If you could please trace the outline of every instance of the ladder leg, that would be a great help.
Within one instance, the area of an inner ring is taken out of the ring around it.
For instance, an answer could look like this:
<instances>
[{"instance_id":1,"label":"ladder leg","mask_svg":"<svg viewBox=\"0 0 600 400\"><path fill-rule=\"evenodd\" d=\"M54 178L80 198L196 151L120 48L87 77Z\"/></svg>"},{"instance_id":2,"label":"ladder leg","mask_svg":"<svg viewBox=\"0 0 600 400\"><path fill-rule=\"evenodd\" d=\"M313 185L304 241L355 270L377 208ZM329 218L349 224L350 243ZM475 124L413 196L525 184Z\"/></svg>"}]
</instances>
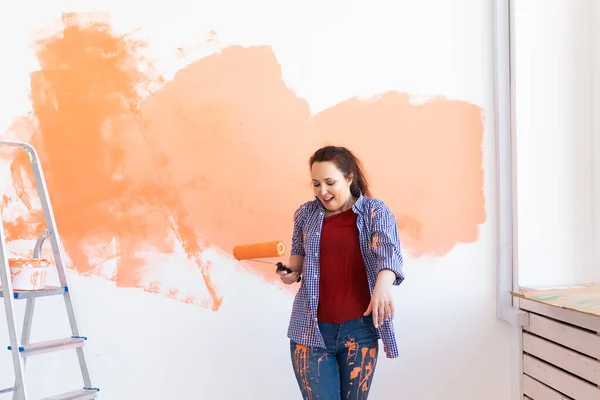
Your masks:
<instances>
[{"instance_id":1,"label":"ladder leg","mask_svg":"<svg viewBox=\"0 0 600 400\"><path fill-rule=\"evenodd\" d=\"M6 312L12 354L15 370L15 388L0 390L0 394L15 391L14 400L28 400L25 379L25 359L27 355L40 354L61 349L64 344L77 345L77 353L84 385L82 389L62 394L58 398L75 398L98 399L99 388L93 387L85 353L82 344L85 339L81 337L74 305L72 299L66 268L64 252L58 233L56 224L43 173L37 153L31 145L23 141L0 140L0 144L25 150L28 154L46 225L47 231L37 242L34 251L34 258L38 258L45 238L50 238L53 257L61 286L61 290L49 292L38 291L29 297L62 294L65 304L73 337L68 339L34 344L29 343L33 313L34 301L28 301L22 336L22 342L28 345L20 343L17 331L14 310L15 293L12 286L10 270L7 258L5 237L2 224L0 221L0 275L2 286L2 291Z\"/></svg>"},{"instance_id":2,"label":"ladder leg","mask_svg":"<svg viewBox=\"0 0 600 400\"><path fill-rule=\"evenodd\" d=\"M30 343L30 339L33 316L34 309L36 297L31 297L27 299L22 332L21 337L21 345L25 346ZM41 255L41 249L43 242L47 236L47 232L45 232L38 240L36 243L33 254L34 258L38 259ZM24 372L26 370L27 358L22 358ZM17 392L13 392L13 400L18 400ZM15 380L15 382L15 388L17 385Z\"/></svg>"},{"instance_id":3,"label":"ladder leg","mask_svg":"<svg viewBox=\"0 0 600 400\"><path fill-rule=\"evenodd\" d=\"M16 324L14 309L14 295L11 278L5 246L5 237L3 224L0 222L0 278L2 286L4 304L5 308L11 352L13 361L15 377L15 390L14 392L16 400L27 400L26 392L24 363L19 351L20 346Z\"/></svg>"},{"instance_id":4,"label":"ladder leg","mask_svg":"<svg viewBox=\"0 0 600 400\"><path fill-rule=\"evenodd\" d=\"M22 334L21 339L21 345L26 346L30 341L30 337L33 314L35 303L35 297L27 298ZM27 358L22 358L23 369L25 372L26 366ZM13 392L13 400L18 400L17 392ZM15 387L17 387L17 383L15 379Z\"/></svg>"},{"instance_id":5,"label":"ladder leg","mask_svg":"<svg viewBox=\"0 0 600 400\"><path fill-rule=\"evenodd\" d=\"M42 170L37 153L33 147L27 144L21 146L28 152L36 185L40 200L41 207L43 211L48 234L51 244L53 256L61 286L70 288L66 271L64 251L58 233L53 211ZM78 320L70 292L68 289L63 295L70 324L71 330L73 336L81 336L78 324ZM82 347L77 349L77 353L81 372L85 387L89 388L93 387L86 356L85 351Z\"/></svg>"}]
</instances>

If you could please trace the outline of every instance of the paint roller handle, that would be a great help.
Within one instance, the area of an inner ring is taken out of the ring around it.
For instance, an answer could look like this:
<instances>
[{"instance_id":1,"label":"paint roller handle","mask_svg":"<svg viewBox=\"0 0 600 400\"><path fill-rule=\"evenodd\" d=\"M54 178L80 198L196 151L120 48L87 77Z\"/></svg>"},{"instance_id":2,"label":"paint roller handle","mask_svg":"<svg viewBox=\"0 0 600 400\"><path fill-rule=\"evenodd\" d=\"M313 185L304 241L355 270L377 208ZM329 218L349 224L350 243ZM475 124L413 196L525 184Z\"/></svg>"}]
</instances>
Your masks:
<instances>
[{"instance_id":1,"label":"paint roller handle","mask_svg":"<svg viewBox=\"0 0 600 400\"><path fill-rule=\"evenodd\" d=\"M284 266L285 265L281 262L276 263L277 267L276 272L282 271L286 271L287 273L291 273L294 272L290 269ZM301 278L299 275L297 281L298 282L302 281L301 280Z\"/></svg>"}]
</instances>

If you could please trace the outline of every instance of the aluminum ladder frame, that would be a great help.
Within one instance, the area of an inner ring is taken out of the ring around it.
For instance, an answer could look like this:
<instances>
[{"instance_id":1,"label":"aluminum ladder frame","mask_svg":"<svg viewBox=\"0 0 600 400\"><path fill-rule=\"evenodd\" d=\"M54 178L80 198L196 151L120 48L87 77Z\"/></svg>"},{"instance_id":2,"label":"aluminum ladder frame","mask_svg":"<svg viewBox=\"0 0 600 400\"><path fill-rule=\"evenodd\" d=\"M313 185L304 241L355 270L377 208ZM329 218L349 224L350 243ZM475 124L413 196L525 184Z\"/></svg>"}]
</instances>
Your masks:
<instances>
[{"instance_id":1,"label":"aluminum ladder frame","mask_svg":"<svg viewBox=\"0 0 600 400\"><path fill-rule=\"evenodd\" d=\"M90 400L99 398L99 389L93 386L83 345L87 338L81 336L72 298L70 293L65 264L64 251L58 233L55 220L40 161L36 151L31 145L23 141L9 140L0 140L0 146L6 146L25 150L28 154L47 229L36 242L33 253L33 258L39 258L41 254L41 248L46 238L50 239L54 261L58 274L60 287L47 287L43 290L33 291L13 291L12 281L7 254L6 240L3 223L0 223L0 276L2 288L0 295L4 300L10 344L7 348L11 351L15 374L15 387L0 390L0 395L13 392L13 400L33 400L28 393L25 377L26 357L52 352L71 349L76 349L84 386L80 389L57 395L44 398L43 400ZM71 330L72 336L64 339L58 339L36 343L29 343L34 307L36 298L41 297L62 295L64 299ZM26 304L23 327L20 340L18 336L14 307L14 301L26 298Z\"/></svg>"}]
</instances>

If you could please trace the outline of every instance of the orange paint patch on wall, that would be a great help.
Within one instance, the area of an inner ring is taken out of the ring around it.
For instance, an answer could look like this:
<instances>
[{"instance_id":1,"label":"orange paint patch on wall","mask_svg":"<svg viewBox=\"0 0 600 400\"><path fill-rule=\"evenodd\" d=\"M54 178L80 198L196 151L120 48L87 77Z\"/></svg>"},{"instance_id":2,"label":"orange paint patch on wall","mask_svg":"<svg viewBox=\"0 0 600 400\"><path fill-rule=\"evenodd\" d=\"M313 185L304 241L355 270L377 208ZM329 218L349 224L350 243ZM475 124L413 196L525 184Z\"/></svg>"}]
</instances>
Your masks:
<instances>
[{"instance_id":1,"label":"orange paint patch on wall","mask_svg":"<svg viewBox=\"0 0 600 400\"><path fill-rule=\"evenodd\" d=\"M287 88L281 78L280 67L271 49L267 47L244 48L236 46L225 49L221 54L204 58L176 74L174 80L168 83L144 103L141 108L142 117L146 122L146 135L153 144L165 154L165 167L173 177L190 222L206 240L229 252L237 245L278 240L282 241L290 248L292 214L301 201L310 193L306 157L314 146L310 138L310 111L307 103ZM279 280L273 269L265 264L244 263L269 281Z\"/></svg>"},{"instance_id":2,"label":"orange paint patch on wall","mask_svg":"<svg viewBox=\"0 0 600 400\"><path fill-rule=\"evenodd\" d=\"M204 238L228 251L238 244L282 239L290 247L291 218L294 210L301 202L312 197L307 160L312 151L326 143L348 145L362 157L374 182L375 193L390 205L397 216L404 249L416 255L427 253L443 255L459 242L474 242L477 238L478 224L485 222L481 141L483 136L481 109L465 102L436 99L423 105L412 105L408 95L391 92L370 101L350 100L314 116L310 115L308 104L285 86L277 59L269 47L244 47L234 46L225 49L219 54L202 59L182 71L141 107L148 122L148 136L171 157L165 164L176 178L193 226L197 226ZM271 270L262 265L248 264L268 280L278 279ZM160 134L167 129L178 133L174 137Z\"/></svg>"},{"instance_id":3,"label":"orange paint patch on wall","mask_svg":"<svg viewBox=\"0 0 600 400\"><path fill-rule=\"evenodd\" d=\"M34 112L39 128L32 132L22 132L22 136L28 136L40 154L48 183L48 188L64 246L76 270L82 274L103 275L98 266L108 259L117 258L117 269L112 279L121 287L142 287L149 291L159 291L160 282L149 281L144 275L144 260L136 255L141 251L173 252L175 242L168 236L173 231L190 259L198 264L211 299L200 303L216 311L222 302L211 282L207 264L201 260L203 247L193 228L189 225L175 183L163 165L162 153L148 142L144 135L144 121L140 118L139 101L152 85L162 83L159 75L151 75L152 67L140 53L146 44L131 37L114 34L107 23L90 20L89 15L64 14L61 21L63 28L35 42L36 53L42 69L31 75L31 94ZM17 189L25 181L31 181L31 170L23 152L14 161L11 170ZM34 191L17 191L21 201L27 205ZM22 235L23 227L11 226L8 231L15 236ZM176 291L170 290L168 295L175 295Z\"/></svg>"},{"instance_id":4,"label":"orange paint patch on wall","mask_svg":"<svg viewBox=\"0 0 600 400\"><path fill-rule=\"evenodd\" d=\"M384 200L397 216L404 250L415 255L447 253L456 243L476 241L478 225L485 221L481 143L483 134L481 109L465 102L436 99L421 105L412 105L408 95L391 91L371 100L352 99L312 116L307 101L298 97L284 83L280 66L271 48L264 46L250 47L232 46L196 62L178 72L172 80L142 100L138 88L152 84L154 77L148 77L138 50L145 44L112 33L106 24L82 22L74 14L63 17L64 30L37 43L42 70L32 75L32 99L39 128L33 134L32 142L41 156L65 249L81 273L97 274L87 247L109 248L106 243L116 237L119 259L115 280L119 286L144 287L144 265L135 252L148 249L169 253L178 240L191 260L196 261L212 298L206 306L217 310L221 300L211 282L209 267L199 258L209 243L229 252L235 245L280 240L290 249L293 211L312 196L307 162L311 153L325 143L347 145L361 157L373 182L374 195ZM273 267L248 262L247 266L270 282L278 280ZM27 175L23 160L15 165L16 177ZM101 250L105 257L115 256L108 250ZM164 239L174 230L176 239ZM20 227L10 231L18 236Z\"/></svg>"},{"instance_id":5,"label":"orange paint patch on wall","mask_svg":"<svg viewBox=\"0 0 600 400\"><path fill-rule=\"evenodd\" d=\"M138 132L124 132L117 129L119 119L134 114L142 96L141 90L152 83L151 78L141 69L148 66L138 54L145 44L127 37L113 34L109 25L103 22L90 21L84 16L68 13L62 19L63 29L36 41L34 48L42 69L31 74L31 93L33 109L39 128L30 140L39 150L46 173L49 191L65 247L77 270L82 273L93 272L94 267L83 249L85 244L96 243L98 247L116 237L121 244L133 238L140 243L153 239L152 233L164 233L166 224L153 219L152 197L160 196L161 188L144 186L144 182L135 176L126 176L121 171L126 158L134 157L135 147L128 148ZM27 161L17 159L17 164L26 169ZM154 244L164 249L165 244L155 240Z\"/></svg>"},{"instance_id":6,"label":"orange paint patch on wall","mask_svg":"<svg viewBox=\"0 0 600 400\"><path fill-rule=\"evenodd\" d=\"M436 98L422 104L412 104L408 94L389 92L368 100L350 99L319 114L313 120L314 135L322 142L347 146L355 151L363 161L372 180L372 196L382 198L395 214L397 219L404 251L415 256L426 254L443 256L457 244L475 242L478 237L478 225L485 222L485 210L482 144L484 127L481 109L469 103Z\"/></svg>"}]
</instances>

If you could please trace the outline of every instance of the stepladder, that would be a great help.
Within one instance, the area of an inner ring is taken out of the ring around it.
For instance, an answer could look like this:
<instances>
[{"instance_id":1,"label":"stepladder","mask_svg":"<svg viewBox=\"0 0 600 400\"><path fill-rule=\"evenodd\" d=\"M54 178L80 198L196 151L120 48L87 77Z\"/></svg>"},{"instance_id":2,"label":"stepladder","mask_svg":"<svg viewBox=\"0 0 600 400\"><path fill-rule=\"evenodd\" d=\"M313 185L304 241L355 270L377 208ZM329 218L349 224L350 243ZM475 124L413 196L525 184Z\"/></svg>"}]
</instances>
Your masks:
<instances>
[{"instance_id":1,"label":"stepladder","mask_svg":"<svg viewBox=\"0 0 600 400\"><path fill-rule=\"evenodd\" d=\"M87 338L81 335L66 268L66 259L60 239L41 164L36 150L27 142L12 140L0 140L0 147L11 147L19 151L27 151L44 219L45 230L33 246L31 259L18 257L19 269L31 268L41 264L42 247L47 240L51 247L52 260L48 260L48 268L56 268L59 286L33 285L25 289L14 287L13 282L15 259L10 258L3 223L0 223L0 283L2 287L0 294L3 298L7 324L9 342L8 349L11 353L11 357L14 370L14 386L4 389L0 388L0 399L5 395L12 395L12 400L33 400L30 389L35 386L35 381L29 382L26 376L26 364L29 357L60 351L75 350L81 371L82 385L68 392L47 397L42 400L78 400L99 399L99 389L93 386L84 345ZM69 322L71 335L65 338L59 338L36 343L30 341L31 330L36 300L49 296L62 296ZM15 304L21 300L26 302L21 332L19 336ZM31 276L36 277L35 272Z\"/></svg>"}]
</instances>

